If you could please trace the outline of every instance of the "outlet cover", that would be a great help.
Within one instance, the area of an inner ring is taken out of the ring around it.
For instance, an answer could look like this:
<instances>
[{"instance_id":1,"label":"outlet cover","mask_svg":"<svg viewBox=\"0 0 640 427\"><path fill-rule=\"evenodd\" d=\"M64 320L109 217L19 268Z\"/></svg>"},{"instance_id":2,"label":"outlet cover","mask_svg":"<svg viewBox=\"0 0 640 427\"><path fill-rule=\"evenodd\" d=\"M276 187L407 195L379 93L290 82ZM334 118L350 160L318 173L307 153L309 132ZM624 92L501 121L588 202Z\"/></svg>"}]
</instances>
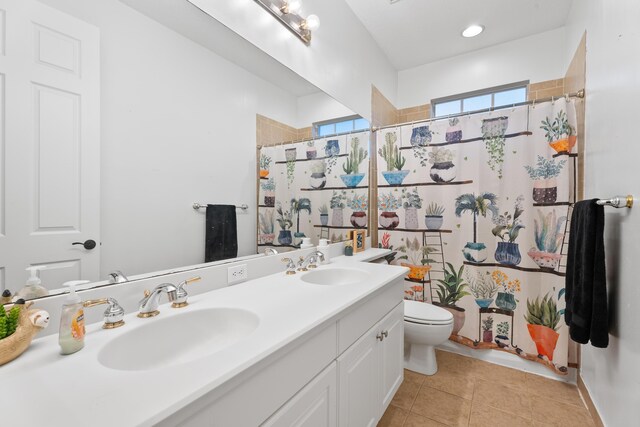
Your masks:
<instances>
[{"instance_id":1,"label":"outlet cover","mask_svg":"<svg viewBox=\"0 0 640 427\"><path fill-rule=\"evenodd\" d=\"M237 266L228 267L228 283L229 285L248 280L247 264L235 265Z\"/></svg>"}]
</instances>

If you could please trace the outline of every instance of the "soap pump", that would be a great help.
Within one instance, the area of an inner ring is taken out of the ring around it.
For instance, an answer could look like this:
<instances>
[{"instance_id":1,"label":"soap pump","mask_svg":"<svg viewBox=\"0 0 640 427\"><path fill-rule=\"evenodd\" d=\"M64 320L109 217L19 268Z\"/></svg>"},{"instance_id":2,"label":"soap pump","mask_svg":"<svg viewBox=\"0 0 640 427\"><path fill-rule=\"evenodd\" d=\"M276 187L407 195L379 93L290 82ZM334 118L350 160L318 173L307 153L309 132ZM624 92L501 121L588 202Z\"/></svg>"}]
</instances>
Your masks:
<instances>
[{"instance_id":1,"label":"soap pump","mask_svg":"<svg viewBox=\"0 0 640 427\"><path fill-rule=\"evenodd\" d=\"M47 267L46 265L40 265L36 266L32 266L25 269L30 273L30 277L27 280L25 287L20 290L16 295L17 298L21 298L26 300L31 299L47 296L49 293L47 289L41 284L42 282L39 276L41 270Z\"/></svg>"},{"instance_id":2,"label":"soap pump","mask_svg":"<svg viewBox=\"0 0 640 427\"><path fill-rule=\"evenodd\" d=\"M61 348L61 354L65 355L74 353L80 350L84 347L84 342L85 330L83 304L81 298L75 293L75 286L90 282L86 280L80 280L76 281L68 281L62 285L69 288L69 292L63 303L59 333L59 344Z\"/></svg>"}]
</instances>

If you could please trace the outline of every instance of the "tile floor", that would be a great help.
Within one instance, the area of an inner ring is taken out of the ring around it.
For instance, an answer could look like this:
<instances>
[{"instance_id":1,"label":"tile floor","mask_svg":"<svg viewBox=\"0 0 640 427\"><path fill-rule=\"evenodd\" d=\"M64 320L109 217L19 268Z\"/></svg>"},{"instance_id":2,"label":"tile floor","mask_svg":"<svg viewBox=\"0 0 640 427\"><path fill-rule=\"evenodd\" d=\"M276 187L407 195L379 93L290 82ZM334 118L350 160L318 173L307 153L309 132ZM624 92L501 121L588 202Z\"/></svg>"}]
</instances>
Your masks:
<instances>
[{"instance_id":1,"label":"tile floor","mask_svg":"<svg viewBox=\"0 0 640 427\"><path fill-rule=\"evenodd\" d=\"M448 352L437 351L439 370L435 376L425 376L405 369L404 381L380 422L378 427L440 427L444 426L507 427L534 426L596 427L581 399L576 386Z\"/></svg>"}]
</instances>

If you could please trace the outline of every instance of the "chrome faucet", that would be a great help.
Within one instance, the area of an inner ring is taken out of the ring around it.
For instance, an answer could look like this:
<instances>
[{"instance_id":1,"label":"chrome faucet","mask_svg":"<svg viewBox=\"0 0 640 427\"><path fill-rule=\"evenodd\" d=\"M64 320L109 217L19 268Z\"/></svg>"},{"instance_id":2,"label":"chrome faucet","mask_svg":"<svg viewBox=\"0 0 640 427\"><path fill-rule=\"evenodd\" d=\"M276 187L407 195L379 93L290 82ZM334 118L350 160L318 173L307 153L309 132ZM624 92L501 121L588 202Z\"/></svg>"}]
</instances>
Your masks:
<instances>
[{"instance_id":1,"label":"chrome faucet","mask_svg":"<svg viewBox=\"0 0 640 427\"><path fill-rule=\"evenodd\" d=\"M103 314L104 320L103 329L112 329L124 325L124 310L114 298L106 298L83 301L83 307L87 308L99 305L108 304L108 307Z\"/></svg>"},{"instance_id":2,"label":"chrome faucet","mask_svg":"<svg viewBox=\"0 0 640 427\"><path fill-rule=\"evenodd\" d=\"M283 258L282 261L283 262L287 264L286 269L287 267L286 273L287 275L291 275L296 274L296 265L291 258Z\"/></svg>"},{"instance_id":3,"label":"chrome faucet","mask_svg":"<svg viewBox=\"0 0 640 427\"><path fill-rule=\"evenodd\" d=\"M159 314L158 307L160 294L165 292L170 302L174 302L178 298L177 292L178 288L170 283L166 283L159 285L152 291L145 290L145 296L139 303L139 310L138 317L145 318L155 316Z\"/></svg>"},{"instance_id":4,"label":"chrome faucet","mask_svg":"<svg viewBox=\"0 0 640 427\"><path fill-rule=\"evenodd\" d=\"M185 280L181 282L177 285L177 294L176 298L172 303L172 308L179 308L186 307L188 304L187 297L188 299L188 294L185 288L184 288L187 284L195 282L201 280L201 276L198 276Z\"/></svg>"},{"instance_id":5,"label":"chrome faucet","mask_svg":"<svg viewBox=\"0 0 640 427\"><path fill-rule=\"evenodd\" d=\"M323 262L325 258L324 254L319 251L315 251L307 256L307 257L303 259L301 258L299 265L302 269L299 268L300 271L307 271L310 267L310 269L317 268L316 262Z\"/></svg>"},{"instance_id":6,"label":"chrome faucet","mask_svg":"<svg viewBox=\"0 0 640 427\"><path fill-rule=\"evenodd\" d=\"M263 254L267 256L272 255L278 255L278 251L274 248L268 247L264 250Z\"/></svg>"},{"instance_id":7,"label":"chrome faucet","mask_svg":"<svg viewBox=\"0 0 640 427\"><path fill-rule=\"evenodd\" d=\"M109 283L115 284L120 283L128 282L129 280L125 274L118 270L114 270L116 271L113 271L108 274L109 278Z\"/></svg>"}]
</instances>

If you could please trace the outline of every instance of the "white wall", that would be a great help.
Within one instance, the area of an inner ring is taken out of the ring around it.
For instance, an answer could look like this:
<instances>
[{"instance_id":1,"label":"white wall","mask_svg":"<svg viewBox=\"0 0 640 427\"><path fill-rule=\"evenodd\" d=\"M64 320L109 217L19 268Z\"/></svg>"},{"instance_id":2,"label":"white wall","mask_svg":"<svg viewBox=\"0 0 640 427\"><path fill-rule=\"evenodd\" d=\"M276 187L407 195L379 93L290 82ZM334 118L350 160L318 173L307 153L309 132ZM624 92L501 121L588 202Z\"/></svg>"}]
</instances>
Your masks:
<instances>
[{"instance_id":1,"label":"white wall","mask_svg":"<svg viewBox=\"0 0 640 427\"><path fill-rule=\"evenodd\" d=\"M620 194L632 194L640 198L640 173L638 167L640 152L637 134L637 107L640 96L640 33L637 23L640 12L640 3L636 0L621 0L613 2L608 0L575 0L567 29L573 45L569 51L575 49L583 31L587 29L586 140L585 189L587 198L602 198ZM637 263L640 256L638 237L640 233L640 213L635 206L632 210L606 209L605 245L610 316L610 343L608 349L598 349L587 345L583 346L581 375L605 424L610 427L624 427L638 424L640 417L640 312L638 305L640 298Z\"/></svg>"},{"instance_id":2,"label":"white wall","mask_svg":"<svg viewBox=\"0 0 640 427\"><path fill-rule=\"evenodd\" d=\"M304 0L305 11L320 16L321 26L314 34L311 46L306 46L264 10L252 0L221 1L217 0L189 0L213 17L352 110L369 119L371 115L371 84L375 85L390 101L395 102L397 79L396 71L368 32L344 0Z\"/></svg>"},{"instance_id":3,"label":"white wall","mask_svg":"<svg viewBox=\"0 0 640 427\"><path fill-rule=\"evenodd\" d=\"M428 103L432 99L530 79L532 83L565 77L566 67L565 30L562 28L501 44L443 60L400 71L398 75L398 87L397 108L406 108Z\"/></svg>"},{"instance_id":4,"label":"white wall","mask_svg":"<svg viewBox=\"0 0 640 427\"><path fill-rule=\"evenodd\" d=\"M351 110L335 100L323 92L319 92L314 94L297 97L297 123L294 127L301 128L308 127L315 122L344 117L356 114Z\"/></svg>"},{"instance_id":5,"label":"white wall","mask_svg":"<svg viewBox=\"0 0 640 427\"><path fill-rule=\"evenodd\" d=\"M192 202L246 204L251 207L247 213L238 215L239 255L255 252L256 231L255 180L255 117L256 111L286 123L296 123L296 98L115 0L43 0L43 2L99 27L101 32L102 254L102 276L112 269L121 269L128 275L203 262L204 253L204 212L197 213L191 207Z\"/></svg>"}]
</instances>

